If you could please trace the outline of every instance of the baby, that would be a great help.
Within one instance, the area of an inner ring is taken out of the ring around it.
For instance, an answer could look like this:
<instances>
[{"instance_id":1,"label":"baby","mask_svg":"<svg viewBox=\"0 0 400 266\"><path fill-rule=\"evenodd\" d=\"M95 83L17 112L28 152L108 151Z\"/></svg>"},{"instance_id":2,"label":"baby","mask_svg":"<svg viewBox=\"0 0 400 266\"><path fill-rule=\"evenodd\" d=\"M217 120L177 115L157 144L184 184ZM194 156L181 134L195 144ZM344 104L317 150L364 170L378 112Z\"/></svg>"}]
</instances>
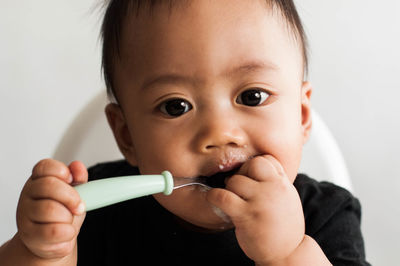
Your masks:
<instances>
[{"instance_id":1,"label":"baby","mask_svg":"<svg viewBox=\"0 0 400 266\"><path fill-rule=\"evenodd\" d=\"M99 164L87 170L83 164L76 161L67 166L60 162L49 159L40 161L35 167L21 194L17 212L18 233L0 249L1 265L290 265L367 265L360 228L360 205L349 192L326 182L320 183L298 172L303 145L309 136L311 125L310 99L312 87L304 78L307 67L306 41L299 17L291 0L192 0L168 1L112 0L107 2L102 30L104 75L109 94L113 101L106 108L106 114L118 145L126 160ZM157 174L169 169L177 183L183 178L205 176L209 179L223 179L222 185L208 190L196 185L175 190L171 195L158 194L128 201L86 213L83 204L72 186L86 181L114 176L137 174Z\"/></svg>"}]
</instances>

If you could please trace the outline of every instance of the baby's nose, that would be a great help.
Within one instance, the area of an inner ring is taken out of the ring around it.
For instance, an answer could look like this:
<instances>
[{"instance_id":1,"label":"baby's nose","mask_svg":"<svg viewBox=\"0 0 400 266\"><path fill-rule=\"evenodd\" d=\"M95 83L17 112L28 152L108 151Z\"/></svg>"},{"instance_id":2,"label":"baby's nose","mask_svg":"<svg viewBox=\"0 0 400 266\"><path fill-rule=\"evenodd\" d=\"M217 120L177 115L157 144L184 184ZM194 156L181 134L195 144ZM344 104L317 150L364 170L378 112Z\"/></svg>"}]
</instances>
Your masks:
<instances>
[{"instance_id":1,"label":"baby's nose","mask_svg":"<svg viewBox=\"0 0 400 266\"><path fill-rule=\"evenodd\" d=\"M237 120L223 116L214 116L207 119L202 120L199 124L199 128L198 132L196 136L196 142L197 150L204 153L210 152L216 149L225 148L229 147L236 148L245 146L247 141L247 135L244 129L240 126L240 122Z\"/></svg>"}]
</instances>

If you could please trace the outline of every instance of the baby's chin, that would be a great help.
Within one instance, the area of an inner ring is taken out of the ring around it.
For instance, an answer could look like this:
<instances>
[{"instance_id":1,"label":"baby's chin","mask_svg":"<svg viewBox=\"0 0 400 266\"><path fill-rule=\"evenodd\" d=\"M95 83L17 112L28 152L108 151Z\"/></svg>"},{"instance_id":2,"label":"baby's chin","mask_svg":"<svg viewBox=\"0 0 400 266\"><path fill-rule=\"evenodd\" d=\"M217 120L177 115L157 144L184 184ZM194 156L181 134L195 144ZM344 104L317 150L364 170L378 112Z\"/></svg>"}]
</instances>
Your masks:
<instances>
[{"instance_id":1,"label":"baby's chin","mask_svg":"<svg viewBox=\"0 0 400 266\"><path fill-rule=\"evenodd\" d=\"M176 216L180 219L186 222L186 228L191 229L194 231L205 232L219 232L228 230L234 228L234 226L230 218L224 213L216 207L212 206L212 212L209 218L204 219L200 219L196 216L197 217L186 216L188 217L184 217ZM205 218L206 215L202 217Z\"/></svg>"},{"instance_id":2,"label":"baby's chin","mask_svg":"<svg viewBox=\"0 0 400 266\"><path fill-rule=\"evenodd\" d=\"M232 220L223 211L209 203L206 199L206 197L208 190L204 190L201 186L190 186L174 191L171 195L167 196L163 194L157 194L153 196L162 206L179 218L197 227L213 231L221 231L233 228Z\"/></svg>"},{"instance_id":3,"label":"baby's chin","mask_svg":"<svg viewBox=\"0 0 400 266\"><path fill-rule=\"evenodd\" d=\"M177 217L181 220L185 222L184 228L194 231L206 233L214 233L221 232L234 228L234 226L232 222L227 223L227 222L221 220L217 221L214 222L216 223L210 223L209 221L206 223L202 223L202 221L190 221L186 220L181 217Z\"/></svg>"}]
</instances>

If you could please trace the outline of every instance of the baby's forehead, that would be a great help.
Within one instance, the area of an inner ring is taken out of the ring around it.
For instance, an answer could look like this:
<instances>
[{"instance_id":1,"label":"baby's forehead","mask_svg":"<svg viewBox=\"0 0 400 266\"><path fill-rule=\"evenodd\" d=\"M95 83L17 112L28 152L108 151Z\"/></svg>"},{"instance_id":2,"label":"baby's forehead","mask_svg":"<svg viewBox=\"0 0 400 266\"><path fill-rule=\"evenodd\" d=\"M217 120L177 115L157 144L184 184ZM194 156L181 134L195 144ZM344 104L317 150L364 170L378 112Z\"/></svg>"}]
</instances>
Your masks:
<instances>
[{"instance_id":1,"label":"baby's forehead","mask_svg":"<svg viewBox=\"0 0 400 266\"><path fill-rule=\"evenodd\" d=\"M162 27L157 31L156 21L164 23L170 23L174 20L181 24L181 27L193 27L187 19L191 17L185 13L192 11L193 16L192 20L196 20L196 17L210 11L201 6L201 1L195 1L113 1L106 13L104 20L102 32L103 34L103 60L104 76L110 93L113 86L113 74L115 70L115 65L120 63L128 58L133 58L126 55L132 52L131 44L143 40L142 36L150 32L156 41L159 36L163 34ZM281 1L258 0L259 4L262 8L261 16L270 17L274 18L277 22L281 23L282 27L300 47L305 67L307 66L307 60L305 39L300 22L296 23L298 17L296 11L294 15L289 15L278 3ZM236 7L233 3L217 11L221 13L221 17L232 8ZM243 4L245 0L235 0L234 3L241 3L240 7L245 14L247 8ZM219 16L214 16L215 23L221 23ZM226 21L222 23L231 24L239 23L236 21ZM178 37L173 40L177 43L182 36ZM257 43L257 40L251 39L247 41ZM221 32L226 31L226 26Z\"/></svg>"},{"instance_id":2,"label":"baby's forehead","mask_svg":"<svg viewBox=\"0 0 400 266\"><path fill-rule=\"evenodd\" d=\"M127 2L135 2L139 3L128 5L123 13L114 18L117 30L114 34L117 38L121 36L125 29L129 28L128 33L132 35L132 29L140 28L140 22L146 21L148 27L150 22L158 19L162 17L164 23L169 23L172 17L181 21L188 12L192 12L190 16L194 21L197 17L210 15L209 19L212 20L216 18L218 20L220 16L214 16L204 9L210 10L209 5L205 4L203 0L187 0L177 1L169 0L167 1L146 1L142 4L138 1L124 1ZM272 17L281 23L284 27L296 40L300 37L300 41L303 41L302 35L304 34L302 31L301 22L296 20L297 13L296 10L290 10L283 9L285 5L275 4L287 1L259 0L243 5L238 5L241 13L246 14L249 18L253 14L247 14L247 10L256 4L258 9L263 11L262 16ZM224 13L230 12L235 6L234 2L247 2L247 0L228 0L230 4L221 9L215 10L225 18ZM225 23L239 23L236 21L232 20ZM220 21L215 22L220 24ZM296 14L291 13L296 12Z\"/></svg>"},{"instance_id":3,"label":"baby's forehead","mask_svg":"<svg viewBox=\"0 0 400 266\"><path fill-rule=\"evenodd\" d=\"M132 51L132 43L145 42L146 46L158 41L164 36L177 45L188 38L195 34L198 39L192 44L194 46L201 42L202 38L207 38L213 30L217 29L222 35L230 31L232 32L246 24L247 28L244 27L242 39L246 38L246 32L253 28L252 24L247 23L247 21L265 21L264 26L271 28L275 26L286 33L289 41L293 41L298 46L302 49L303 45L295 30L291 26L287 18L283 15L283 11L277 8L266 4L269 1L262 0L256 1L252 4L238 5L225 5L221 11L221 5L213 9L213 5L207 5L202 1L195 1L183 1L178 5L173 0L173 4L167 5L167 1L152 5L148 4L143 6L132 8L120 26L120 35L118 33L116 45L119 45L117 51ZM261 42L253 36L246 40L249 44ZM270 34L269 38L273 39L277 37L275 34ZM186 37L179 33L187 31ZM247 2L242 0L233 0L236 2ZM254 15L254 10L259 11ZM260 36L264 33L260 31Z\"/></svg>"}]
</instances>

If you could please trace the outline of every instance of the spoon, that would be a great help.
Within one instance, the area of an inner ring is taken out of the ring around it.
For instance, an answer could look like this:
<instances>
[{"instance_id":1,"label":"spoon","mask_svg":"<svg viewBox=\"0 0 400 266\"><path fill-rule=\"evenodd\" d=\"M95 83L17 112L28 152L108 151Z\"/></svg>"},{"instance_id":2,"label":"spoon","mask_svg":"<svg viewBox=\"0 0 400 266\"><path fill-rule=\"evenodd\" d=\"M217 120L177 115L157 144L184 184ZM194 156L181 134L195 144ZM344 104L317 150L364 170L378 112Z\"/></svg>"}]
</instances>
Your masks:
<instances>
[{"instance_id":1,"label":"spoon","mask_svg":"<svg viewBox=\"0 0 400 266\"><path fill-rule=\"evenodd\" d=\"M200 177L194 177L188 178L190 177L181 178L175 181L173 189L177 189L188 186L195 185L203 186L204 188L208 189L212 188L207 184L206 179L206 177L202 176L198 176Z\"/></svg>"},{"instance_id":2,"label":"spoon","mask_svg":"<svg viewBox=\"0 0 400 266\"><path fill-rule=\"evenodd\" d=\"M166 195L170 195L173 190L192 185L199 185L209 189L211 187L205 184L206 179L205 177L183 178L176 179L177 183L175 185L172 175L169 171L165 171L158 175L143 175L123 176L96 180L81 184L74 187L79 194L85 205L86 212L131 199L158 193L163 193Z\"/></svg>"}]
</instances>

